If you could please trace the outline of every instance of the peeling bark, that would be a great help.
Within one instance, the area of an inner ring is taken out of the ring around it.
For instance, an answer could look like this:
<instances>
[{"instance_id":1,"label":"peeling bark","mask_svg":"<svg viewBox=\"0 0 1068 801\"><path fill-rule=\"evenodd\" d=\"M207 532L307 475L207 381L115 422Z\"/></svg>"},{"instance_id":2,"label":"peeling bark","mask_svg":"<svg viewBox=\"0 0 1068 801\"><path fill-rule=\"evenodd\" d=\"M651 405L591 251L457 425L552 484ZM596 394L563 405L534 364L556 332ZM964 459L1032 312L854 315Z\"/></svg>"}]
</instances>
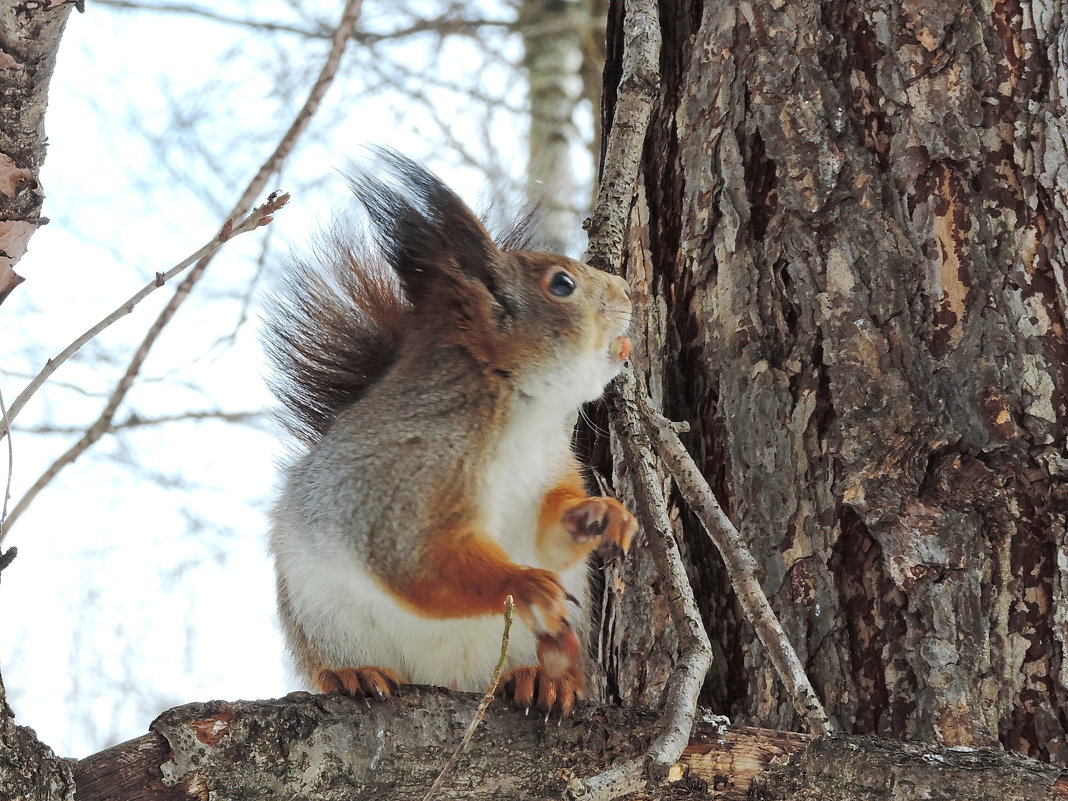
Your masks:
<instances>
[{"instance_id":1,"label":"peeling bark","mask_svg":"<svg viewBox=\"0 0 1068 801\"><path fill-rule=\"evenodd\" d=\"M662 6L662 100L653 117L643 156L645 196L635 206L624 265L649 292L637 302L661 310L662 326L640 361L668 416L692 424L687 444L763 568L763 585L833 719L846 730L972 746L999 743L1043 759L1067 763L1068 477L1068 344L1064 274L1068 237L1068 21L1060 2L947 3L924 0L754 0L740 4L684 0ZM716 711L760 725L791 729L799 722L729 591L721 564L686 511L679 511L681 535L717 658L704 697ZM608 76L620 52L621 8L610 13ZM638 682L616 681L623 699L649 698ZM639 548L632 575L643 575Z\"/></svg>"},{"instance_id":2,"label":"peeling bark","mask_svg":"<svg viewBox=\"0 0 1068 801\"><path fill-rule=\"evenodd\" d=\"M25 2L8 2L0 6L0 304L23 279L13 269L24 254L30 237L46 221L41 215L44 196L38 177L46 149L43 121L48 91L61 35L71 9L76 3L72 0L29 0Z\"/></svg>"}]
</instances>

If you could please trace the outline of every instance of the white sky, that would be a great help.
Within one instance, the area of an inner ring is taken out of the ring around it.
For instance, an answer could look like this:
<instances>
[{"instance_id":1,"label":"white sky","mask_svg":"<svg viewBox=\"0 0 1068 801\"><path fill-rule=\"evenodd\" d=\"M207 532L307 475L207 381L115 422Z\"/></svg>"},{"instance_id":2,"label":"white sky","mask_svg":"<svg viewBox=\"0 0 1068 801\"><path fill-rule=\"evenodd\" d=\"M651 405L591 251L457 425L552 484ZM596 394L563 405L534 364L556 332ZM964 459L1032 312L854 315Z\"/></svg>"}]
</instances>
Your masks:
<instances>
[{"instance_id":1,"label":"white sky","mask_svg":"<svg viewBox=\"0 0 1068 801\"><path fill-rule=\"evenodd\" d=\"M298 688L288 672L275 624L272 571L265 550L264 510L269 506L280 445L271 429L205 421L139 429L102 440L43 492L4 543L17 546L20 554L0 583L0 666L19 722L30 726L61 755L78 757L144 732L161 710L184 702L277 696ZM267 39L200 19L115 11L90 3L84 15L72 14L63 40L46 122L50 147L43 175L49 225L38 231L17 270L28 279L0 309L0 386L9 404L40 365L141 286L207 241L302 101L327 45L282 35ZM482 185L476 170L460 168L425 109L434 108L480 151L479 110L443 90L430 91L427 106L413 105L392 92L367 95L378 79L368 70L335 84L309 140L277 187L294 191L294 200L271 227L272 245L301 249L332 212L348 204L346 188L334 171L358 156L362 142L386 143L425 161L477 205ZM266 233L260 230L232 242L218 255L205 282L158 345L117 419L135 411L145 418L195 409L245 411L268 407L255 320L240 326L244 295ZM59 372L16 423L12 503L77 436L25 434L18 425L78 426L95 420L109 388L171 290L162 289ZM502 91L504 72L484 69L471 45L457 41L439 55L452 80L480 79L485 91ZM497 159L513 178L523 171L524 121L504 113L496 122ZM289 2L207 3L214 11L265 18L294 16ZM407 46L396 55L419 72L442 74L425 53L425 39ZM394 3L367 1L364 23L388 29ZM170 129L174 107L198 121L194 132ZM290 71L288 97L270 97L275 75ZM335 18L341 4L323 1L323 18ZM165 138L163 156L146 137Z\"/></svg>"}]
</instances>

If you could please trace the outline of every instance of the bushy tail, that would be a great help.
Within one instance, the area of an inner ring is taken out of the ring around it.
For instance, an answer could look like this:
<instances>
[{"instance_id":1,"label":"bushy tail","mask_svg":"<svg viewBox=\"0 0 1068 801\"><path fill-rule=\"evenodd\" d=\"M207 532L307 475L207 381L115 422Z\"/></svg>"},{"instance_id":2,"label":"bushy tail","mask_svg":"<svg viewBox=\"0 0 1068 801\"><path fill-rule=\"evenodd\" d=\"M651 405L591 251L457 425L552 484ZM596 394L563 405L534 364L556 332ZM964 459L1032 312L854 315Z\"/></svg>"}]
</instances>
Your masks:
<instances>
[{"instance_id":1,"label":"bushy tail","mask_svg":"<svg viewBox=\"0 0 1068 801\"><path fill-rule=\"evenodd\" d=\"M377 252L357 245L350 236L335 230L320 250L317 262L291 265L268 308L264 336L265 347L273 369L269 385L284 407L282 421L292 434L309 445L318 441L342 410L356 402L395 362L405 333L411 329L413 310L435 280L449 279L453 272L476 273L482 263L500 250L521 250L529 246L530 217L523 219L495 243L469 208L434 175L394 151L373 149L394 179L392 185L362 173L349 179L354 192L367 211Z\"/></svg>"},{"instance_id":2,"label":"bushy tail","mask_svg":"<svg viewBox=\"0 0 1068 801\"><path fill-rule=\"evenodd\" d=\"M273 369L268 384L285 409L281 419L289 432L310 446L322 436L342 410L357 401L370 386L377 382L395 361L411 307L390 268L375 255L358 250L351 239L335 232L318 252L318 263L296 263L287 269L282 285L269 303L264 336L265 348Z\"/></svg>"}]
</instances>

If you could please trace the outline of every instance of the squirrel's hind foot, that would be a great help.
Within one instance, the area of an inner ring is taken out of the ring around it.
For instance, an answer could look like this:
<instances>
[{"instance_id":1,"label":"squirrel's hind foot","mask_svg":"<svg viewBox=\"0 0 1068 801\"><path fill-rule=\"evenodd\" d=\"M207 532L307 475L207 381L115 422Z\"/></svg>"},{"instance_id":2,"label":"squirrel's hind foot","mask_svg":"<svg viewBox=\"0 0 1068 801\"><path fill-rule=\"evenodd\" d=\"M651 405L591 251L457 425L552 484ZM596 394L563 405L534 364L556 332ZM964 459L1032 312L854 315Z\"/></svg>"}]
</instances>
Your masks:
<instances>
[{"instance_id":1,"label":"squirrel's hind foot","mask_svg":"<svg viewBox=\"0 0 1068 801\"><path fill-rule=\"evenodd\" d=\"M546 720L555 712L562 719L570 716L584 686L584 681L581 673L574 671L551 678L542 667L518 667L505 675L498 686L497 694L510 701L515 708L525 710L528 714L532 707L544 712Z\"/></svg>"},{"instance_id":2,"label":"squirrel's hind foot","mask_svg":"<svg viewBox=\"0 0 1068 801\"><path fill-rule=\"evenodd\" d=\"M340 692L347 695L364 698L384 698L396 695L399 691L400 681L397 675L391 669L368 666L361 666L356 668L322 669L318 674L315 682L322 693Z\"/></svg>"}]
</instances>

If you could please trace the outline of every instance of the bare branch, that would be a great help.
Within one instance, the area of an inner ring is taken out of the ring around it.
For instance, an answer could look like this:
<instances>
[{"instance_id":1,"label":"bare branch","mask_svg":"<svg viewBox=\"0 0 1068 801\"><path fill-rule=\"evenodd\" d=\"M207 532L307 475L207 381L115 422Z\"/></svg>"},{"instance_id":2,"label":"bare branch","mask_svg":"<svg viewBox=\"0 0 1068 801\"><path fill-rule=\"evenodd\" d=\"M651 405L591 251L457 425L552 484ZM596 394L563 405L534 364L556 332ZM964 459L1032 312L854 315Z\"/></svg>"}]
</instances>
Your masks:
<instances>
[{"instance_id":1,"label":"bare branch","mask_svg":"<svg viewBox=\"0 0 1068 801\"><path fill-rule=\"evenodd\" d=\"M150 733L73 763L79 801L118 801L208 798L252 798L281 801L308 797L312 780L316 798L372 799L418 798L449 749L442 745L461 735L464 709L473 697L412 685L401 696L365 707L358 699L297 693L275 701L193 703L163 713L153 722ZM1025 799L1068 799L1068 786L1059 768L995 748L962 749L919 742L905 743L868 737L815 738L795 733L740 727L723 728L701 721L684 759L689 778L662 795L673 798L743 797L752 785L778 785L758 798L878 798L882 799L959 798L980 801L1021 801ZM479 736L467 753L472 767L462 784L449 789L450 798L473 800L491 798L558 799L569 769L553 770L552 765L584 766L593 770L616 763L601 776L621 775L620 767L635 765L637 745L650 737L655 724L649 712L617 706L581 706L572 722L548 736L542 724L501 706L489 708ZM698 784L727 783L728 794L696 791ZM585 798L574 781L570 781L570 798Z\"/></svg>"},{"instance_id":2,"label":"bare branch","mask_svg":"<svg viewBox=\"0 0 1068 801\"><path fill-rule=\"evenodd\" d=\"M51 388L60 387L71 391L86 397L103 397L104 393L88 390L83 386L74 383L66 382L61 379L53 378L50 383ZM20 379L26 381L30 381L35 377L36 373L20 370L6 368L0 368L0 377L7 379ZM39 352L44 352L42 348L38 348Z\"/></svg>"},{"instance_id":3,"label":"bare branch","mask_svg":"<svg viewBox=\"0 0 1068 801\"><path fill-rule=\"evenodd\" d=\"M724 513L707 482L680 440L673 424L654 410L648 396L638 391L635 377L628 371L622 377L625 395L635 399L643 419L652 432L661 458L666 462L684 499L701 521L724 561L730 580L748 621L752 624L791 700L795 709L807 722L810 729L817 735L828 735L835 731L807 676L806 672L776 616L757 578L758 568L757 563L736 529Z\"/></svg>"},{"instance_id":4,"label":"bare branch","mask_svg":"<svg viewBox=\"0 0 1068 801\"><path fill-rule=\"evenodd\" d=\"M149 329L97 420L87 429L84 435L52 464L38 479L13 511L7 530L35 496L67 465L71 463L100 439L109 429L119 406L132 386L155 342L203 275L213 258L210 254L196 263ZM263 164L235 205L230 218L242 217L248 212L254 198L261 194L268 181L281 167L306 129L336 75L346 44L350 38L362 6L362 0L348 0L331 41L331 46L320 72L305 102L272 153Z\"/></svg>"},{"instance_id":5,"label":"bare branch","mask_svg":"<svg viewBox=\"0 0 1068 801\"><path fill-rule=\"evenodd\" d=\"M301 27L284 23L235 17L220 12L210 8L181 3L161 3L139 2L135 0L95 0L95 5L130 11L141 11L176 14L203 18L215 22L250 29L294 34L305 38L328 39L332 30L327 26L311 28Z\"/></svg>"},{"instance_id":6,"label":"bare branch","mask_svg":"<svg viewBox=\"0 0 1068 801\"><path fill-rule=\"evenodd\" d=\"M654 778L664 779L669 768L677 762L688 742L695 718L699 694L712 660L711 648L668 514L662 483L646 433L641 425L635 400L637 389L636 380L628 368L621 383L622 390L613 394L611 422L615 442L622 451L622 462L633 480L637 508L653 559L668 584L667 600L679 637L681 653L667 685L667 697L661 721L661 732L648 750L647 757Z\"/></svg>"},{"instance_id":7,"label":"bare branch","mask_svg":"<svg viewBox=\"0 0 1068 801\"><path fill-rule=\"evenodd\" d=\"M12 438L7 436L8 468L2 504L0 511L0 541L2 541L5 528L14 465L13 446ZM10 424L10 417L1 391L0 393L0 423L3 427L2 431L7 431Z\"/></svg>"},{"instance_id":8,"label":"bare branch","mask_svg":"<svg viewBox=\"0 0 1068 801\"><path fill-rule=\"evenodd\" d=\"M276 197L272 195L269 200L257 208L235 227L232 218L228 219L221 230L200 248L164 273L157 273L153 280L67 346L59 355L47 361L46 365L15 400L6 416L6 423L0 430L0 438L6 435L10 425L16 418L29 400L52 374L75 353L118 320L131 313L142 300L193 264L208 257L232 237L254 230L267 224L274 218L270 216L288 201L290 195L284 194Z\"/></svg>"},{"instance_id":9,"label":"bare branch","mask_svg":"<svg viewBox=\"0 0 1068 801\"><path fill-rule=\"evenodd\" d=\"M609 132L597 197L588 229L589 240L586 261L597 268L618 274L624 239L624 232L634 199L634 191L653 103L658 98L660 85L659 60L661 40L657 0L626 0L623 39L626 45L622 60L622 72L613 119Z\"/></svg>"},{"instance_id":10,"label":"bare branch","mask_svg":"<svg viewBox=\"0 0 1068 801\"><path fill-rule=\"evenodd\" d=\"M711 662L711 650L667 515L665 502L640 424L623 397L612 391L612 452L622 452L634 478L638 510L657 568L670 587L668 595L671 612L678 630L682 653L669 682L668 700L659 724L660 732L646 753L645 759L626 762L568 788L575 796L596 801L606 801L641 788L647 768L654 779L664 778L669 768L680 759L695 719L699 692ZM624 242L624 232L634 199L642 148L654 102L659 94L660 77L658 67L661 42L657 0L625 0L623 25L625 46L618 96L605 154L603 173L589 229L589 242L585 260L593 266L618 274Z\"/></svg>"},{"instance_id":11,"label":"bare branch","mask_svg":"<svg viewBox=\"0 0 1068 801\"><path fill-rule=\"evenodd\" d=\"M281 22L232 16L207 7L184 3L169 3L141 2L137 0L96 0L96 4L120 10L158 12L197 17L218 23L250 29L296 35L304 38L326 40L331 38L332 30L322 23L307 27ZM452 35L478 36L483 29L493 28L511 31L517 29L517 23L513 20L471 17L465 17L459 14L464 9L455 7L436 17L416 18L408 25L393 30L380 32L366 31L353 32L352 39L358 43L368 45L384 41L397 40L430 32L442 38ZM549 26L539 26L543 30Z\"/></svg>"},{"instance_id":12,"label":"bare branch","mask_svg":"<svg viewBox=\"0 0 1068 801\"><path fill-rule=\"evenodd\" d=\"M112 433L123 430L160 426L172 423L211 420L229 423L244 424L263 418L265 413L260 411L226 412L218 410L214 411L193 411L147 418L143 418L136 414L132 414L124 420L112 423L107 433ZM67 435L83 432L84 426L67 426L40 425L15 428L20 433L39 435Z\"/></svg>"}]
</instances>

